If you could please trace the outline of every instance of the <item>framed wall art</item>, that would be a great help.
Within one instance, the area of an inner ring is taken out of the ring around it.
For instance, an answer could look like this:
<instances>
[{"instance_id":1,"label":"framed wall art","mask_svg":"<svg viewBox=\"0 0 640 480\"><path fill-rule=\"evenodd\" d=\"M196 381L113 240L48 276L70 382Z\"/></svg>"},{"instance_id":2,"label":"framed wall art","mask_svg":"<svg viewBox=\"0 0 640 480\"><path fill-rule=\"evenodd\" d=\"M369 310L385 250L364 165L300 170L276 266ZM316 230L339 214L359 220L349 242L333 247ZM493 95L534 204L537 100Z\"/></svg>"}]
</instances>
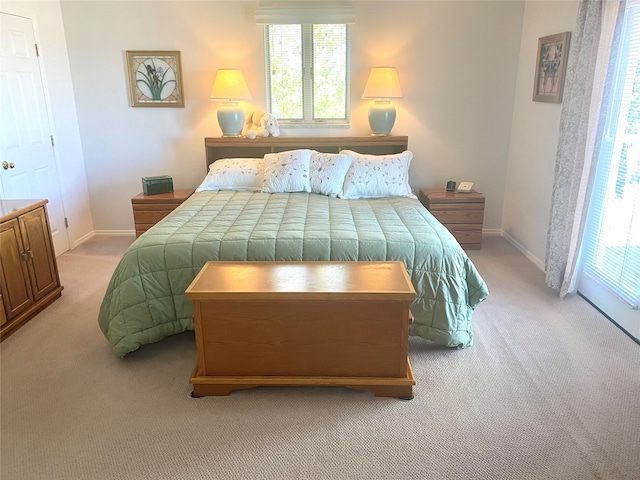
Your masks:
<instances>
[{"instance_id":1,"label":"framed wall art","mask_svg":"<svg viewBox=\"0 0 640 480\"><path fill-rule=\"evenodd\" d=\"M126 51L126 56L128 71L131 107L184 107L184 95L181 74L181 60L179 51Z\"/></svg>"},{"instance_id":2,"label":"framed wall art","mask_svg":"<svg viewBox=\"0 0 640 480\"><path fill-rule=\"evenodd\" d=\"M566 69L570 37L570 32L556 34L539 38L538 45L533 95L533 101L553 103L561 103L563 91Z\"/></svg>"}]
</instances>

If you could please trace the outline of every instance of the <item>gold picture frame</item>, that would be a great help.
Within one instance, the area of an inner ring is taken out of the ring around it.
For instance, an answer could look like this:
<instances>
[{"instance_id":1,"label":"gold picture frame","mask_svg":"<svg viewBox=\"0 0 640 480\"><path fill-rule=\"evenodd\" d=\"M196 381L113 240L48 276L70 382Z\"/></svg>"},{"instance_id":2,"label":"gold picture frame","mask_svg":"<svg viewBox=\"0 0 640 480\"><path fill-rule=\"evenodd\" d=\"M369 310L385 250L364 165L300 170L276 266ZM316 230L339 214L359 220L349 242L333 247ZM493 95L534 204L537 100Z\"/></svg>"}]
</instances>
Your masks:
<instances>
[{"instance_id":1,"label":"gold picture frame","mask_svg":"<svg viewBox=\"0 0 640 480\"><path fill-rule=\"evenodd\" d=\"M184 107L184 94L181 73L181 59L179 51L126 51L126 58L128 71L130 98L131 107Z\"/></svg>"},{"instance_id":2,"label":"gold picture frame","mask_svg":"<svg viewBox=\"0 0 640 480\"><path fill-rule=\"evenodd\" d=\"M570 32L556 34L539 38L538 44L533 95L533 101L552 103L561 103L565 78L570 37Z\"/></svg>"}]
</instances>

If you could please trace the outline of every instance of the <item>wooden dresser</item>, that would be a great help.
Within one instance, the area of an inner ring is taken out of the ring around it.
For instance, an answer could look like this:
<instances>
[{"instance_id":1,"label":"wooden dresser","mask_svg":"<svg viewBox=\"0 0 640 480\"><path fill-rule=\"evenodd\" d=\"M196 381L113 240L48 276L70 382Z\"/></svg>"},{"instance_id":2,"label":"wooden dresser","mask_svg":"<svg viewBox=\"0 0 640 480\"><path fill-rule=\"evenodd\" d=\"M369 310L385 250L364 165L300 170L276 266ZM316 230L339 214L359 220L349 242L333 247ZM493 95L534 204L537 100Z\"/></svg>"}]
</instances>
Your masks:
<instances>
[{"instance_id":1,"label":"wooden dresser","mask_svg":"<svg viewBox=\"0 0 640 480\"><path fill-rule=\"evenodd\" d=\"M0 292L0 339L3 340L52 302L61 296L62 291L46 207L47 200L1 200L0 205L0 271L1 275Z\"/></svg>"},{"instance_id":2,"label":"wooden dresser","mask_svg":"<svg viewBox=\"0 0 640 480\"><path fill-rule=\"evenodd\" d=\"M131 199L136 233L136 237L138 237L174 210L186 200L194 191L194 189L177 189L170 193L149 195L141 193Z\"/></svg>"},{"instance_id":3,"label":"wooden dresser","mask_svg":"<svg viewBox=\"0 0 640 480\"><path fill-rule=\"evenodd\" d=\"M420 201L454 236L463 248L467 250L474 250L481 249L483 220L484 216L485 198L483 194L475 191L468 193L448 192L444 189L421 189L419 196Z\"/></svg>"}]
</instances>

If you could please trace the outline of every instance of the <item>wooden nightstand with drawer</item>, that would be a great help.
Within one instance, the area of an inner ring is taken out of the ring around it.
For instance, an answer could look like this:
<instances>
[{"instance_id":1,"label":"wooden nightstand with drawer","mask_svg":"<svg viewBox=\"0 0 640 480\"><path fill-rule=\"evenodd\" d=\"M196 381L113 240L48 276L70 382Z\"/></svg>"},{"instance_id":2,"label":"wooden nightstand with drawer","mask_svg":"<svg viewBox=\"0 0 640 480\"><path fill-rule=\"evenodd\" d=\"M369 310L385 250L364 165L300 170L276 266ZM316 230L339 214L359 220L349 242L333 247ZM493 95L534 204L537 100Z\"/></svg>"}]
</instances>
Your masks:
<instances>
[{"instance_id":1,"label":"wooden nightstand with drawer","mask_svg":"<svg viewBox=\"0 0 640 480\"><path fill-rule=\"evenodd\" d=\"M454 236L465 250L476 250L481 248L483 220L484 216L485 198L483 194L475 191L468 193L448 192L444 189L421 189L419 196L420 201Z\"/></svg>"},{"instance_id":2,"label":"wooden nightstand with drawer","mask_svg":"<svg viewBox=\"0 0 640 480\"><path fill-rule=\"evenodd\" d=\"M136 233L136 237L138 237L157 223L184 202L194 191L194 189L177 189L170 193L147 195L140 193L131 199Z\"/></svg>"}]
</instances>

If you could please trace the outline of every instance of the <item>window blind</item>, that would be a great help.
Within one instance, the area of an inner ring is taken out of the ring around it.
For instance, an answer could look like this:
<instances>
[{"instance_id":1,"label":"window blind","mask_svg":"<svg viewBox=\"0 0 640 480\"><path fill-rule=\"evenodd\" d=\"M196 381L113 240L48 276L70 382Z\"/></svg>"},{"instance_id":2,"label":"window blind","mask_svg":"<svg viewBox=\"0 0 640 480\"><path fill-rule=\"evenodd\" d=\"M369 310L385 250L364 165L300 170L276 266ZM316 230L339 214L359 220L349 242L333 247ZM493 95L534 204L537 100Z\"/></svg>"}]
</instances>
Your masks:
<instances>
[{"instance_id":1,"label":"window blind","mask_svg":"<svg viewBox=\"0 0 640 480\"><path fill-rule=\"evenodd\" d=\"M303 2L297 1L261 1L256 9L255 16L256 23L260 25L308 24L351 24L355 23L355 9L352 1L316 1L312 2L308 1Z\"/></svg>"},{"instance_id":2,"label":"window blind","mask_svg":"<svg viewBox=\"0 0 640 480\"><path fill-rule=\"evenodd\" d=\"M615 81L615 95L601 147L597 170L595 177L581 260L584 272L605 286L633 309L640 309L640 5L635 2L627 8L625 25Z\"/></svg>"}]
</instances>

